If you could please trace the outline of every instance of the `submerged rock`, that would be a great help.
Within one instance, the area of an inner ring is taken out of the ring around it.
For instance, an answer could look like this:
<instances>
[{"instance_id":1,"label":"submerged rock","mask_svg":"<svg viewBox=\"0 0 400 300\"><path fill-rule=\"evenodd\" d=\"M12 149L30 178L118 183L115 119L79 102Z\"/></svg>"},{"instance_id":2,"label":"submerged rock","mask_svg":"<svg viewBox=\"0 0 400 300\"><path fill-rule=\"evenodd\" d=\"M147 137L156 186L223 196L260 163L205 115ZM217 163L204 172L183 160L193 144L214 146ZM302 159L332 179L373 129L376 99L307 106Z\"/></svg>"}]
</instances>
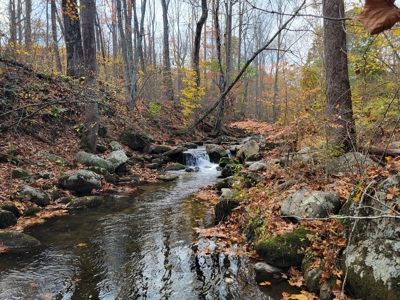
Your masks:
<instances>
[{"instance_id":1,"label":"submerged rock","mask_svg":"<svg viewBox=\"0 0 400 300\"><path fill-rule=\"evenodd\" d=\"M95 207L99 206L105 202L105 200L103 197L97 196L88 196L84 197L81 197L71 200L68 205L68 208L88 208Z\"/></svg>"},{"instance_id":2,"label":"submerged rock","mask_svg":"<svg viewBox=\"0 0 400 300\"><path fill-rule=\"evenodd\" d=\"M6 231L0 231L0 243L2 243L7 247L10 249L25 248L35 247L40 245L40 241L38 240L33 237L26 234L14 231L4 230Z\"/></svg>"}]
</instances>

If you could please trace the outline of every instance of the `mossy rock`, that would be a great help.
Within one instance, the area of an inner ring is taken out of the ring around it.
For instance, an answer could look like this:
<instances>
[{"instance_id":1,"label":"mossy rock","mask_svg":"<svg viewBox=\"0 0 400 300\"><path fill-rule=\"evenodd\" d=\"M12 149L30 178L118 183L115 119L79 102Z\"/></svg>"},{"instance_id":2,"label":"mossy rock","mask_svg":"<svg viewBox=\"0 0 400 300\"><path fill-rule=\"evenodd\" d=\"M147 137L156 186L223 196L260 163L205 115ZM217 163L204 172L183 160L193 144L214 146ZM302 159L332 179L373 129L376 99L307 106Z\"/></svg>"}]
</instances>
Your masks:
<instances>
[{"instance_id":1,"label":"mossy rock","mask_svg":"<svg viewBox=\"0 0 400 300\"><path fill-rule=\"evenodd\" d=\"M220 167L224 167L229 164L239 164L239 161L228 157L221 157L219 161L219 165Z\"/></svg>"},{"instance_id":2,"label":"mossy rock","mask_svg":"<svg viewBox=\"0 0 400 300\"><path fill-rule=\"evenodd\" d=\"M172 181L173 181L179 178L179 176L177 175L160 175L155 178L158 180L167 182Z\"/></svg>"},{"instance_id":3,"label":"mossy rock","mask_svg":"<svg viewBox=\"0 0 400 300\"><path fill-rule=\"evenodd\" d=\"M12 249L19 248L26 248L35 247L40 245L40 241L31 236L30 236L26 234L14 231L4 230L5 231L0 231L0 242L4 244L7 247Z\"/></svg>"},{"instance_id":4,"label":"mossy rock","mask_svg":"<svg viewBox=\"0 0 400 300\"><path fill-rule=\"evenodd\" d=\"M165 170L171 171L174 170L181 170L185 169L185 166L179 163L172 163L165 167Z\"/></svg>"},{"instance_id":5,"label":"mossy rock","mask_svg":"<svg viewBox=\"0 0 400 300\"><path fill-rule=\"evenodd\" d=\"M77 198L73 200L69 203L68 208L74 209L79 208L88 208L95 207L99 206L105 202L103 201L105 201L103 197L95 196L85 196L87 197L83 197Z\"/></svg>"},{"instance_id":6,"label":"mossy rock","mask_svg":"<svg viewBox=\"0 0 400 300\"><path fill-rule=\"evenodd\" d=\"M1 209L0 212L0 228L7 228L7 227L15 225L17 222L17 220L14 214L10 211Z\"/></svg>"},{"instance_id":7,"label":"mossy rock","mask_svg":"<svg viewBox=\"0 0 400 300\"><path fill-rule=\"evenodd\" d=\"M29 175L28 171L20 168L17 168L12 171L12 178L17 179L26 179L30 176Z\"/></svg>"},{"instance_id":8,"label":"mossy rock","mask_svg":"<svg viewBox=\"0 0 400 300\"><path fill-rule=\"evenodd\" d=\"M2 210L4 210L12 212L16 218L20 217L21 215L19 210L15 204L10 202L11 203L4 203L1 207Z\"/></svg>"},{"instance_id":9,"label":"mossy rock","mask_svg":"<svg viewBox=\"0 0 400 300\"><path fill-rule=\"evenodd\" d=\"M312 233L303 227L301 227L291 232L287 233L282 236L272 236L264 240L259 241L255 246L255 249L258 255L268 263L276 267L281 267L283 268L293 266L300 266L305 255L299 252L299 250L304 251L310 244L309 240L307 239L306 235Z\"/></svg>"},{"instance_id":10,"label":"mossy rock","mask_svg":"<svg viewBox=\"0 0 400 300\"><path fill-rule=\"evenodd\" d=\"M233 209L240 205L240 200L233 198L230 199L223 199L218 202L215 206L215 219L217 222L226 220L227 218L230 214L232 210Z\"/></svg>"},{"instance_id":11,"label":"mossy rock","mask_svg":"<svg viewBox=\"0 0 400 300\"><path fill-rule=\"evenodd\" d=\"M28 208L23 212L23 216L35 216L36 214L37 213L41 211L42 209L39 207L37 206L33 206Z\"/></svg>"}]
</instances>

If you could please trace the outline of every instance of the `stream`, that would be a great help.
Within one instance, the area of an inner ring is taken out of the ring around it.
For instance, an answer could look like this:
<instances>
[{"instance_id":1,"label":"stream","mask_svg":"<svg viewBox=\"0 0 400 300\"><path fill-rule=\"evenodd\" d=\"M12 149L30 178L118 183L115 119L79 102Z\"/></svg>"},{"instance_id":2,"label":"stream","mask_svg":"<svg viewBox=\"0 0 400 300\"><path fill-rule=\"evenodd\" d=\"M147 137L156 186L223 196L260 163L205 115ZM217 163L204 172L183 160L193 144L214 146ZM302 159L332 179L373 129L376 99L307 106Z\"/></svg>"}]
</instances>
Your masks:
<instances>
[{"instance_id":1,"label":"stream","mask_svg":"<svg viewBox=\"0 0 400 300\"><path fill-rule=\"evenodd\" d=\"M203 157L190 163L200 166L200 172L190 172L178 171L179 179L173 182L142 186L132 195L108 196L106 203L100 207L72 212L67 216L50 219L44 224L27 229L26 232L41 241L41 246L33 250L0 254L0 300L93 299L169 299L173 300L208 299L271 299L256 285L253 263L249 258L220 254L195 255L193 245L199 237L192 228L213 226L213 217L206 203L193 198L193 194L201 187L215 182L218 174L215 164L211 164ZM201 247L202 241L197 246Z\"/></svg>"}]
</instances>

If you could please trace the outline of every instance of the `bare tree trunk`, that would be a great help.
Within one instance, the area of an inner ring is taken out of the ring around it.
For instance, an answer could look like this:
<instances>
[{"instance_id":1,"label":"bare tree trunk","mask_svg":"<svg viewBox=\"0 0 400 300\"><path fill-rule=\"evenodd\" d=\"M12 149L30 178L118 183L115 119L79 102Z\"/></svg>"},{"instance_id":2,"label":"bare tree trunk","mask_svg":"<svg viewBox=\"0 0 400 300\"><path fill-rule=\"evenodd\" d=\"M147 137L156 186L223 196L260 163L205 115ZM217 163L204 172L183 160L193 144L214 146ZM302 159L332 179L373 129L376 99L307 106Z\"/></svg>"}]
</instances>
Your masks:
<instances>
[{"instance_id":1,"label":"bare tree trunk","mask_svg":"<svg viewBox=\"0 0 400 300\"><path fill-rule=\"evenodd\" d=\"M127 43L123 27L122 12L121 4L121 0L116 0L117 12L118 26L118 30L120 34L120 41L122 53L124 64L123 64L125 84L125 95L126 103L127 107L129 107L130 97L130 82L129 77L130 79L129 66L129 62L127 50Z\"/></svg>"},{"instance_id":2,"label":"bare tree trunk","mask_svg":"<svg viewBox=\"0 0 400 300\"><path fill-rule=\"evenodd\" d=\"M208 14L207 4L207 0L201 0L202 12L202 14L199 20L196 25L196 29L195 33L194 44L192 54L192 68L195 70L196 74L196 82L197 86L200 86L200 76L199 61L200 45L202 29L206 21Z\"/></svg>"},{"instance_id":3,"label":"bare tree trunk","mask_svg":"<svg viewBox=\"0 0 400 300\"><path fill-rule=\"evenodd\" d=\"M114 77L117 77L118 72L117 63L116 65L118 53L118 34L117 21L116 12L115 1L112 2L112 3L111 32L112 41L113 61L113 71Z\"/></svg>"},{"instance_id":4,"label":"bare tree trunk","mask_svg":"<svg viewBox=\"0 0 400 300\"><path fill-rule=\"evenodd\" d=\"M165 91L166 99L173 101L174 99L174 95L172 78L171 69L170 59L169 44L169 33L168 14L168 10L169 0L161 0L163 15L163 72L163 78Z\"/></svg>"},{"instance_id":5,"label":"bare tree trunk","mask_svg":"<svg viewBox=\"0 0 400 300\"><path fill-rule=\"evenodd\" d=\"M51 2L51 25L52 29L53 45L53 50L54 56L56 63L56 68L57 72L62 73L62 66L60 57L59 53L58 44L57 27L56 12L56 7L55 0L50 0Z\"/></svg>"},{"instance_id":6,"label":"bare tree trunk","mask_svg":"<svg viewBox=\"0 0 400 300\"><path fill-rule=\"evenodd\" d=\"M67 57L67 75L72 76L78 78L84 75L83 66L84 61L83 54L82 41L80 27L79 16L77 8L77 4L76 0L62 0L63 14L64 18L65 38Z\"/></svg>"},{"instance_id":7,"label":"bare tree trunk","mask_svg":"<svg viewBox=\"0 0 400 300\"><path fill-rule=\"evenodd\" d=\"M10 23L9 21L10 27L10 37L9 44L13 46L11 47L15 47L17 43L17 27L16 10L16 6L15 1L17 0L10 0L9 5Z\"/></svg>"},{"instance_id":8,"label":"bare tree trunk","mask_svg":"<svg viewBox=\"0 0 400 300\"><path fill-rule=\"evenodd\" d=\"M25 21L25 46L27 51L29 52L31 49L32 40L31 25L31 20L32 4L31 0L25 0L25 14L26 12Z\"/></svg>"},{"instance_id":9,"label":"bare tree trunk","mask_svg":"<svg viewBox=\"0 0 400 300\"><path fill-rule=\"evenodd\" d=\"M97 74L96 49L95 28L95 23L96 11L95 0L81 0L82 7L82 28L84 55L85 86L85 94L87 102L85 108L85 131L83 132L82 143L85 147L89 149L92 153L96 153L97 139L97 134L99 126L99 113L97 101L96 103L95 81Z\"/></svg>"},{"instance_id":10,"label":"bare tree trunk","mask_svg":"<svg viewBox=\"0 0 400 300\"><path fill-rule=\"evenodd\" d=\"M131 87L131 92L129 106L130 109L133 109L137 96L137 88L139 65L139 56L140 52L139 50L142 46L143 33L144 29L144 23L146 7L146 1L148 0L142 0L141 9L141 18L139 34L137 44L137 49L135 49L135 53L133 65L133 69Z\"/></svg>"},{"instance_id":11,"label":"bare tree trunk","mask_svg":"<svg viewBox=\"0 0 400 300\"><path fill-rule=\"evenodd\" d=\"M17 20L16 24L17 26L17 40L18 44L22 45L23 36L22 23L23 12L22 11L22 2L21 0L17 0L17 16L16 14Z\"/></svg>"},{"instance_id":12,"label":"bare tree trunk","mask_svg":"<svg viewBox=\"0 0 400 300\"><path fill-rule=\"evenodd\" d=\"M328 135L330 145L335 149L340 149L344 151L349 151L356 148L356 144L355 123L354 123L351 97L351 93L348 72L347 48L346 41L345 22L342 20L333 20L330 18L344 18L344 0L323 0L323 16L329 18L324 18L324 53L326 72L326 84L327 112L330 119L330 126L328 126Z\"/></svg>"},{"instance_id":13,"label":"bare tree trunk","mask_svg":"<svg viewBox=\"0 0 400 300\"><path fill-rule=\"evenodd\" d=\"M226 86L226 81L224 76L224 72L222 68L221 39L221 34L219 22L219 10L220 0L213 0L213 9L215 29L216 41L217 57L219 68L219 81L218 85L222 96ZM216 118L214 125L214 130L218 133L220 129L222 124L222 120L225 103L225 97L221 97L221 101L219 103L218 110Z\"/></svg>"}]
</instances>

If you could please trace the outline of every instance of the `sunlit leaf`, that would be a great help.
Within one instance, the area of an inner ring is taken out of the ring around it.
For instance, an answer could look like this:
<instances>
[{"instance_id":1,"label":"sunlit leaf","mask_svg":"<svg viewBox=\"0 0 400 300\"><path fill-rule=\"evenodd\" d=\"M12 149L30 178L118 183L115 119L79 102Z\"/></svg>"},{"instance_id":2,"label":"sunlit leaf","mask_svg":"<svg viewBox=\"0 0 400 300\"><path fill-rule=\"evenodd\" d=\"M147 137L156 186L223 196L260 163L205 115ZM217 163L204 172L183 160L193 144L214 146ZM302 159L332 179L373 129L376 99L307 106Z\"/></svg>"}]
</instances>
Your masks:
<instances>
[{"instance_id":1,"label":"sunlit leaf","mask_svg":"<svg viewBox=\"0 0 400 300\"><path fill-rule=\"evenodd\" d=\"M85 243L79 243L78 242L77 247L85 247L88 245Z\"/></svg>"},{"instance_id":2,"label":"sunlit leaf","mask_svg":"<svg viewBox=\"0 0 400 300\"><path fill-rule=\"evenodd\" d=\"M271 285L271 282L267 281L263 281L265 282L260 282L259 284L260 286L264 286Z\"/></svg>"}]
</instances>

